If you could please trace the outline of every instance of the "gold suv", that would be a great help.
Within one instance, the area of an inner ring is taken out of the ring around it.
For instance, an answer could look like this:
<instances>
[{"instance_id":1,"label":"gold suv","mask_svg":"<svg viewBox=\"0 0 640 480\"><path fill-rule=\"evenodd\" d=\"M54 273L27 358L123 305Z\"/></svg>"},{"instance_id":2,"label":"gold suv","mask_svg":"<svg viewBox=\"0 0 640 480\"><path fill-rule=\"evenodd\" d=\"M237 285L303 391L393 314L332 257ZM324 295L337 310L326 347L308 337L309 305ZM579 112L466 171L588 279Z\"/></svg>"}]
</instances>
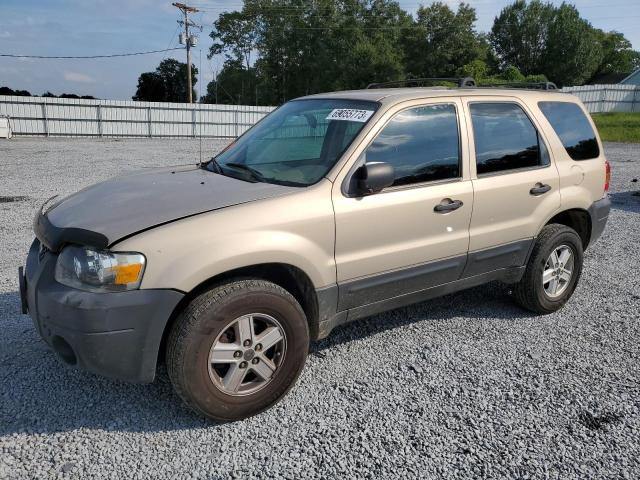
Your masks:
<instances>
[{"instance_id":1,"label":"gold suv","mask_svg":"<svg viewBox=\"0 0 640 480\"><path fill-rule=\"evenodd\" d=\"M337 325L495 280L513 284L513 297L521 306L541 314L559 309L573 294L581 273L584 250L602 234L609 212L608 188L610 169L592 121L577 97L551 90L505 88L373 88L308 96L285 103L205 164L127 174L42 206L34 222L35 236L24 270L19 272L23 310L31 315L41 336L65 362L107 376L138 382L153 382L158 361L165 359L174 389L193 410L216 420L234 420L258 413L276 403L291 387L302 370L311 340L325 337Z\"/></svg>"}]
</instances>

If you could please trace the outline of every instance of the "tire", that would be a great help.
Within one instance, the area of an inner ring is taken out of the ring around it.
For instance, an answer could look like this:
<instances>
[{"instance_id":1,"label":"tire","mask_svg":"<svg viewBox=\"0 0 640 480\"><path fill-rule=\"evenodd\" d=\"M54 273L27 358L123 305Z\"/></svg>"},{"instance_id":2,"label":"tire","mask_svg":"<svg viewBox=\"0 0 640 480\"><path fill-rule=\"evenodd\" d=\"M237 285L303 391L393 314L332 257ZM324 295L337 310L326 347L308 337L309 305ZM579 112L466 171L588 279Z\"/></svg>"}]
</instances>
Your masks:
<instances>
[{"instance_id":1,"label":"tire","mask_svg":"<svg viewBox=\"0 0 640 480\"><path fill-rule=\"evenodd\" d=\"M544 227L536 240L522 279L514 285L513 294L515 301L521 306L536 313L545 314L554 312L561 308L569 299L575 290L582 271L583 259L583 248L581 239L575 230L561 224L551 224ZM544 283L543 274L556 268L552 266L550 257L553 252L564 254L569 249L573 260L570 279L562 283L566 275L564 268L557 268L554 272L559 272L559 276L551 276L557 280L557 293L553 294L553 286L551 282Z\"/></svg>"},{"instance_id":2,"label":"tire","mask_svg":"<svg viewBox=\"0 0 640 480\"><path fill-rule=\"evenodd\" d=\"M303 369L309 346L309 332L307 320L301 307L292 295L278 285L263 280L240 280L215 287L193 299L176 320L168 336L166 357L168 374L176 392L191 409L204 416L217 421L234 421L260 413L278 402L290 389ZM224 359L225 363L210 363L210 353L215 360L214 345L220 355L243 353L240 358ZM272 348L262 349L258 340L262 338L268 343L266 332L274 334L271 339L282 337ZM246 347L241 340L249 330L245 327L250 320L253 343ZM268 381L258 374L258 367L265 369L276 368ZM233 381L235 374L241 375L245 373L241 384ZM266 327L260 332L261 321ZM229 376L232 368L236 372Z\"/></svg>"}]
</instances>

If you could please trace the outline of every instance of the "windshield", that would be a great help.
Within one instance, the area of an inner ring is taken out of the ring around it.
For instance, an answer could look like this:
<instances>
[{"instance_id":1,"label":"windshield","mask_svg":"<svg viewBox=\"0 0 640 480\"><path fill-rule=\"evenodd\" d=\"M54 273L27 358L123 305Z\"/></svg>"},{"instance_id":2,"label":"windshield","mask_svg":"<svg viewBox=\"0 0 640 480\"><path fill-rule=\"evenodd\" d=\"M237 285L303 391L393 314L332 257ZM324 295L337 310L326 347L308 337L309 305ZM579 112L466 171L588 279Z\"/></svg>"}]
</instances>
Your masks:
<instances>
[{"instance_id":1,"label":"windshield","mask_svg":"<svg viewBox=\"0 0 640 480\"><path fill-rule=\"evenodd\" d=\"M334 165L341 155L364 126L379 106L374 102L337 99L314 99L288 102L258 123L206 165L208 170L249 181L273 183L296 186L307 186L318 182Z\"/></svg>"}]
</instances>

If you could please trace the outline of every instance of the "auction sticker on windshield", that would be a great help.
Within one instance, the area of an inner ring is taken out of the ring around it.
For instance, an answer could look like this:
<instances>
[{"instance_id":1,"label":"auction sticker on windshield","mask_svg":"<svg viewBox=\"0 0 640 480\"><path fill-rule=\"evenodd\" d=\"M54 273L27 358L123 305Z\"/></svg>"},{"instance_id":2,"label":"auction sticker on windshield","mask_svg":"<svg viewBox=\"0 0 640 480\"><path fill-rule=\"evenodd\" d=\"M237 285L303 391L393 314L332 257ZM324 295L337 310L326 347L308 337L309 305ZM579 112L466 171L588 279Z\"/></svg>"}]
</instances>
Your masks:
<instances>
[{"instance_id":1,"label":"auction sticker on windshield","mask_svg":"<svg viewBox=\"0 0 640 480\"><path fill-rule=\"evenodd\" d=\"M370 117L375 112L371 110L349 109L335 109L325 118L328 120L342 120L360 122L366 122Z\"/></svg>"}]
</instances>

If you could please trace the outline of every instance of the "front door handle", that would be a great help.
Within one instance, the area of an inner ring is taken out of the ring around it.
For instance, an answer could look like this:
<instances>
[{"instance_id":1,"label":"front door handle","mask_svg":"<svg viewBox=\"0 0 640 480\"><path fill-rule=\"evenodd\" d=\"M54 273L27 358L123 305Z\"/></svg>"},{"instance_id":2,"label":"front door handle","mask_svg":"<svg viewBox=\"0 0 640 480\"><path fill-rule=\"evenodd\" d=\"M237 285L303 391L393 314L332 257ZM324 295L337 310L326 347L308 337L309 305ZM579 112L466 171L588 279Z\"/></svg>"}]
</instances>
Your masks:
<instances>
[{"instance_id":1,"label":"front door handle","mask_svg":"<svg viewBox=\"0 0 640 480\"><path fill-rule=\"evenodd\" d=\"M538 182L534 187L530 189L530 194L534 196L537 196L542 195L546 193L551 190L551 186L549 185Z\"/></svg>"},{"instance_id":2,"label":"front door handle","mask_svg":"<svg viewBox=\"0 0 640 480\"><path fill-rule=\"evenodd\" d=\"M439 204L434 207L434 211L438 213L447 213L458 209L463 206L463 202L459 200L452 200L447 198L442 200L440 204Z\"/></svg>"}]
</instances>

